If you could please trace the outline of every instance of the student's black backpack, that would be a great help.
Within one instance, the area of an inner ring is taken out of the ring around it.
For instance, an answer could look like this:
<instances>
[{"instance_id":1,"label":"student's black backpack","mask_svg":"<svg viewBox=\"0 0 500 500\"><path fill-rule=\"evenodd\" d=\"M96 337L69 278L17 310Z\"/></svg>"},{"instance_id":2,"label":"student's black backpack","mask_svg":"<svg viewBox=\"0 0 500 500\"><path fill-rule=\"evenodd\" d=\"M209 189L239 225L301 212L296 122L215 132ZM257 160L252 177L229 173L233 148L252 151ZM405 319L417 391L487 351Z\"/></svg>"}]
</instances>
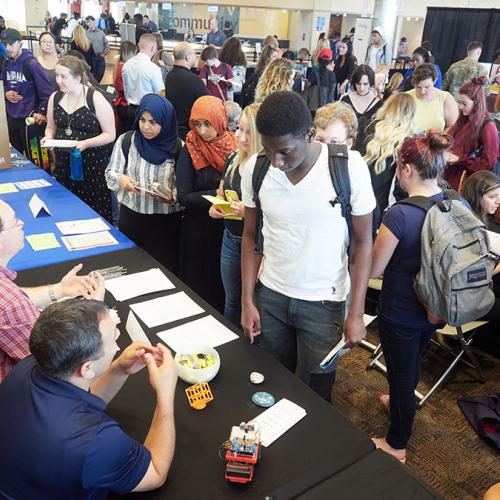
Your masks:
<instances>
[{"instance_id":1,"label":"student's black backpack","mask_svg":"<svg viewBox=\"0 0 500 500\"><path fill-rule=\"evenodd\" d=\"M351 190L348 169L348 150L346 145L340 145L328 144L329 166L330 173L334 189L337 194L336 199L329 201L333 208L339 202L342 215L346 220L349 232L349 239L351 239L352 233L352 219L350 197L351 199ZM259 192L266 174L270 166L270 160L264 152L260 152L257 157L252 177L253 199L257 209L257 225L255 235L255 254L259 255L263 255L263 236L262 232L263 222L263 218L261 206L259 198Z\"/></svg>"},{"instance_id":2,"label":"student's black backpack","mask_svg":"<svg viewBox=\"0 0 500 500\"><path fill-rule=\"evenodd\" d=\"M22 70L23 74L27 81L33 82L34 80L33 74L31 70L31 62L37 58L34 56L30 56L23 60ZM2 73L1 78L3 79L5 74L7 58L3 58L1 62L2 69Z\"/></svg>"}]
</instances>

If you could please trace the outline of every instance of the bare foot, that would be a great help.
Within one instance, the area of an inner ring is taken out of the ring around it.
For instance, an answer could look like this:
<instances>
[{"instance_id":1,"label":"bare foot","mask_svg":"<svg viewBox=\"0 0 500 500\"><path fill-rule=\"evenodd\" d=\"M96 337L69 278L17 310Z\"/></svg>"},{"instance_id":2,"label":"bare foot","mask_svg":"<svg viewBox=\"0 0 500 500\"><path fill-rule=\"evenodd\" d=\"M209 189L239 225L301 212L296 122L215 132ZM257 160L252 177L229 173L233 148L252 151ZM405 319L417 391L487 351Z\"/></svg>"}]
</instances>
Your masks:
<instances>
[{"instance_id":1,"label":"bare foot","mask_svg":"<svg viewBox=\"0 0 500 500\"><path fill-rule=\"evenodd\" d=\"M371 438L377 448L382 450L392 455L400 461L400 462L405 463L406 461L406 449L396 449L391 447L387 442L385 438Z\"/></svg>"},{"instance_id":2,"label":"bare foot","mask_svg":"<svg viewBox=\"0 0 500 500\"><path fill-rule=\"evenodd\" d=\"M384 406L388 413L390 413L389 400L390 402L389 395L385 394L384 394L379 397L379 400L383 406Z\"/></svg>"}]
</instances>

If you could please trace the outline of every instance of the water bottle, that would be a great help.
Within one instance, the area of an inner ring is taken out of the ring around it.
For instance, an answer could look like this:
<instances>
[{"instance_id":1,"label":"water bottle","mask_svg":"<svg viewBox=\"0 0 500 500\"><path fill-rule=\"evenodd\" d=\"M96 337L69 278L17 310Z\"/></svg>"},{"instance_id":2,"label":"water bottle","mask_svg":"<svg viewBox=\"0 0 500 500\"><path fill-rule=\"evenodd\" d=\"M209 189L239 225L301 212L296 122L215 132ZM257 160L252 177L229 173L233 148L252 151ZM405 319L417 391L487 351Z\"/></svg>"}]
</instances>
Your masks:
<instances>
[{"instance_id":1,"label":"water bottle","mask_svg":"<svg viewBox=\"0 0 500 500\"><path fill-rule=\"evenodd\" d=\"M83 164L82 160L81 153L77 148L73 148L70 153L70 176L71 180L76 181L84 181L83 172Z\"/></svg>"}]
</instances>

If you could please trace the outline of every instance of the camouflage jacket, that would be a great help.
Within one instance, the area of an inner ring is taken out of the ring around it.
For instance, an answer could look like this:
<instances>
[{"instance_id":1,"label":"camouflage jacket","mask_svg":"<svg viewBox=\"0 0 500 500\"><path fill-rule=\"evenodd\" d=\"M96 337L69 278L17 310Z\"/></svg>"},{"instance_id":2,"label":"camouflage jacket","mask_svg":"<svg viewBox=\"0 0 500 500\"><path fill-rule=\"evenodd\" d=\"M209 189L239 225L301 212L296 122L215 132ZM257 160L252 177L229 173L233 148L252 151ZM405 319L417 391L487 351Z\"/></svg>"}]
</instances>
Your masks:
<instances>
[{"instance_id":1,"label":"camouflage jacket","mask_svg":"<svg viewBox=\"0 0 500 500\"><path fill-rule=\"evenodd\" d=\"M487 71L474 59L468 57L451 65L444 77L442 83L442 90L446 90L452 94L455 99L457 99L459 94L459 90L462 85L467 82L478 76L483 75L487 76Z\"/></svg>"}]
</instances>

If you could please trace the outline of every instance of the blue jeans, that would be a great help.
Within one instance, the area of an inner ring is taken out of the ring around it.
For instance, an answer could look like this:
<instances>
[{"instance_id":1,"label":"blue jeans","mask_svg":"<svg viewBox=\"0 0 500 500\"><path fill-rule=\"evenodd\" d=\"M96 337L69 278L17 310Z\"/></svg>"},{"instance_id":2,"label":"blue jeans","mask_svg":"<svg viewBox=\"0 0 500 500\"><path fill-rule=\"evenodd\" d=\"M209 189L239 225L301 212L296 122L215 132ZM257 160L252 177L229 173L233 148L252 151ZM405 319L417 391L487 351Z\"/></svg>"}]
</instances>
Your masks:
<instances>
[{"instance_id":1,"label":"blue jeans","mask_svg":"<svg viewBox=\"0 0 500 500\"><path fill-rule=\"evenodd\" d=\"M256 287L255 298L261 321L261 335L255 338L259 345L269 352L292 372L296 371L300 379L326 400L330 402L332 386L335 378L336 363L323 370L319 365L320 363L340 339L343 331L345 308L345 302L321 301L309 301L287 297L268 288L259 282Z\"/></svg>"},{"instance_id":2,"label":"blue jeans","mask_svg":"<svg viewBox=\"0 0 500 500\"><path fill-rule=\"evenodd\" d=\"M416 399L414 393L420 379L420 358L422 353L428 346L435 331L435 327L427 330L417 329L407 326L400 326L390 322L379 316L379 334L387 369L387 377L389 385L390 405L390 427L386 439L390 446L397 449L405 449L409 440L416 411Z\"/></svg>"},{"instance_id":3,"label":"blue jeans","mask_svg":"<svg viewBox=\"0 0 500 500\"><path fill-rule=\"evenodd\" d=\"M241 239L231 234L225 227L223 236L221 252L221 275L225 293L224 316L240 328L241 322L241 296L242 290L241 267Z\"/></svg>"}]
</instances>

